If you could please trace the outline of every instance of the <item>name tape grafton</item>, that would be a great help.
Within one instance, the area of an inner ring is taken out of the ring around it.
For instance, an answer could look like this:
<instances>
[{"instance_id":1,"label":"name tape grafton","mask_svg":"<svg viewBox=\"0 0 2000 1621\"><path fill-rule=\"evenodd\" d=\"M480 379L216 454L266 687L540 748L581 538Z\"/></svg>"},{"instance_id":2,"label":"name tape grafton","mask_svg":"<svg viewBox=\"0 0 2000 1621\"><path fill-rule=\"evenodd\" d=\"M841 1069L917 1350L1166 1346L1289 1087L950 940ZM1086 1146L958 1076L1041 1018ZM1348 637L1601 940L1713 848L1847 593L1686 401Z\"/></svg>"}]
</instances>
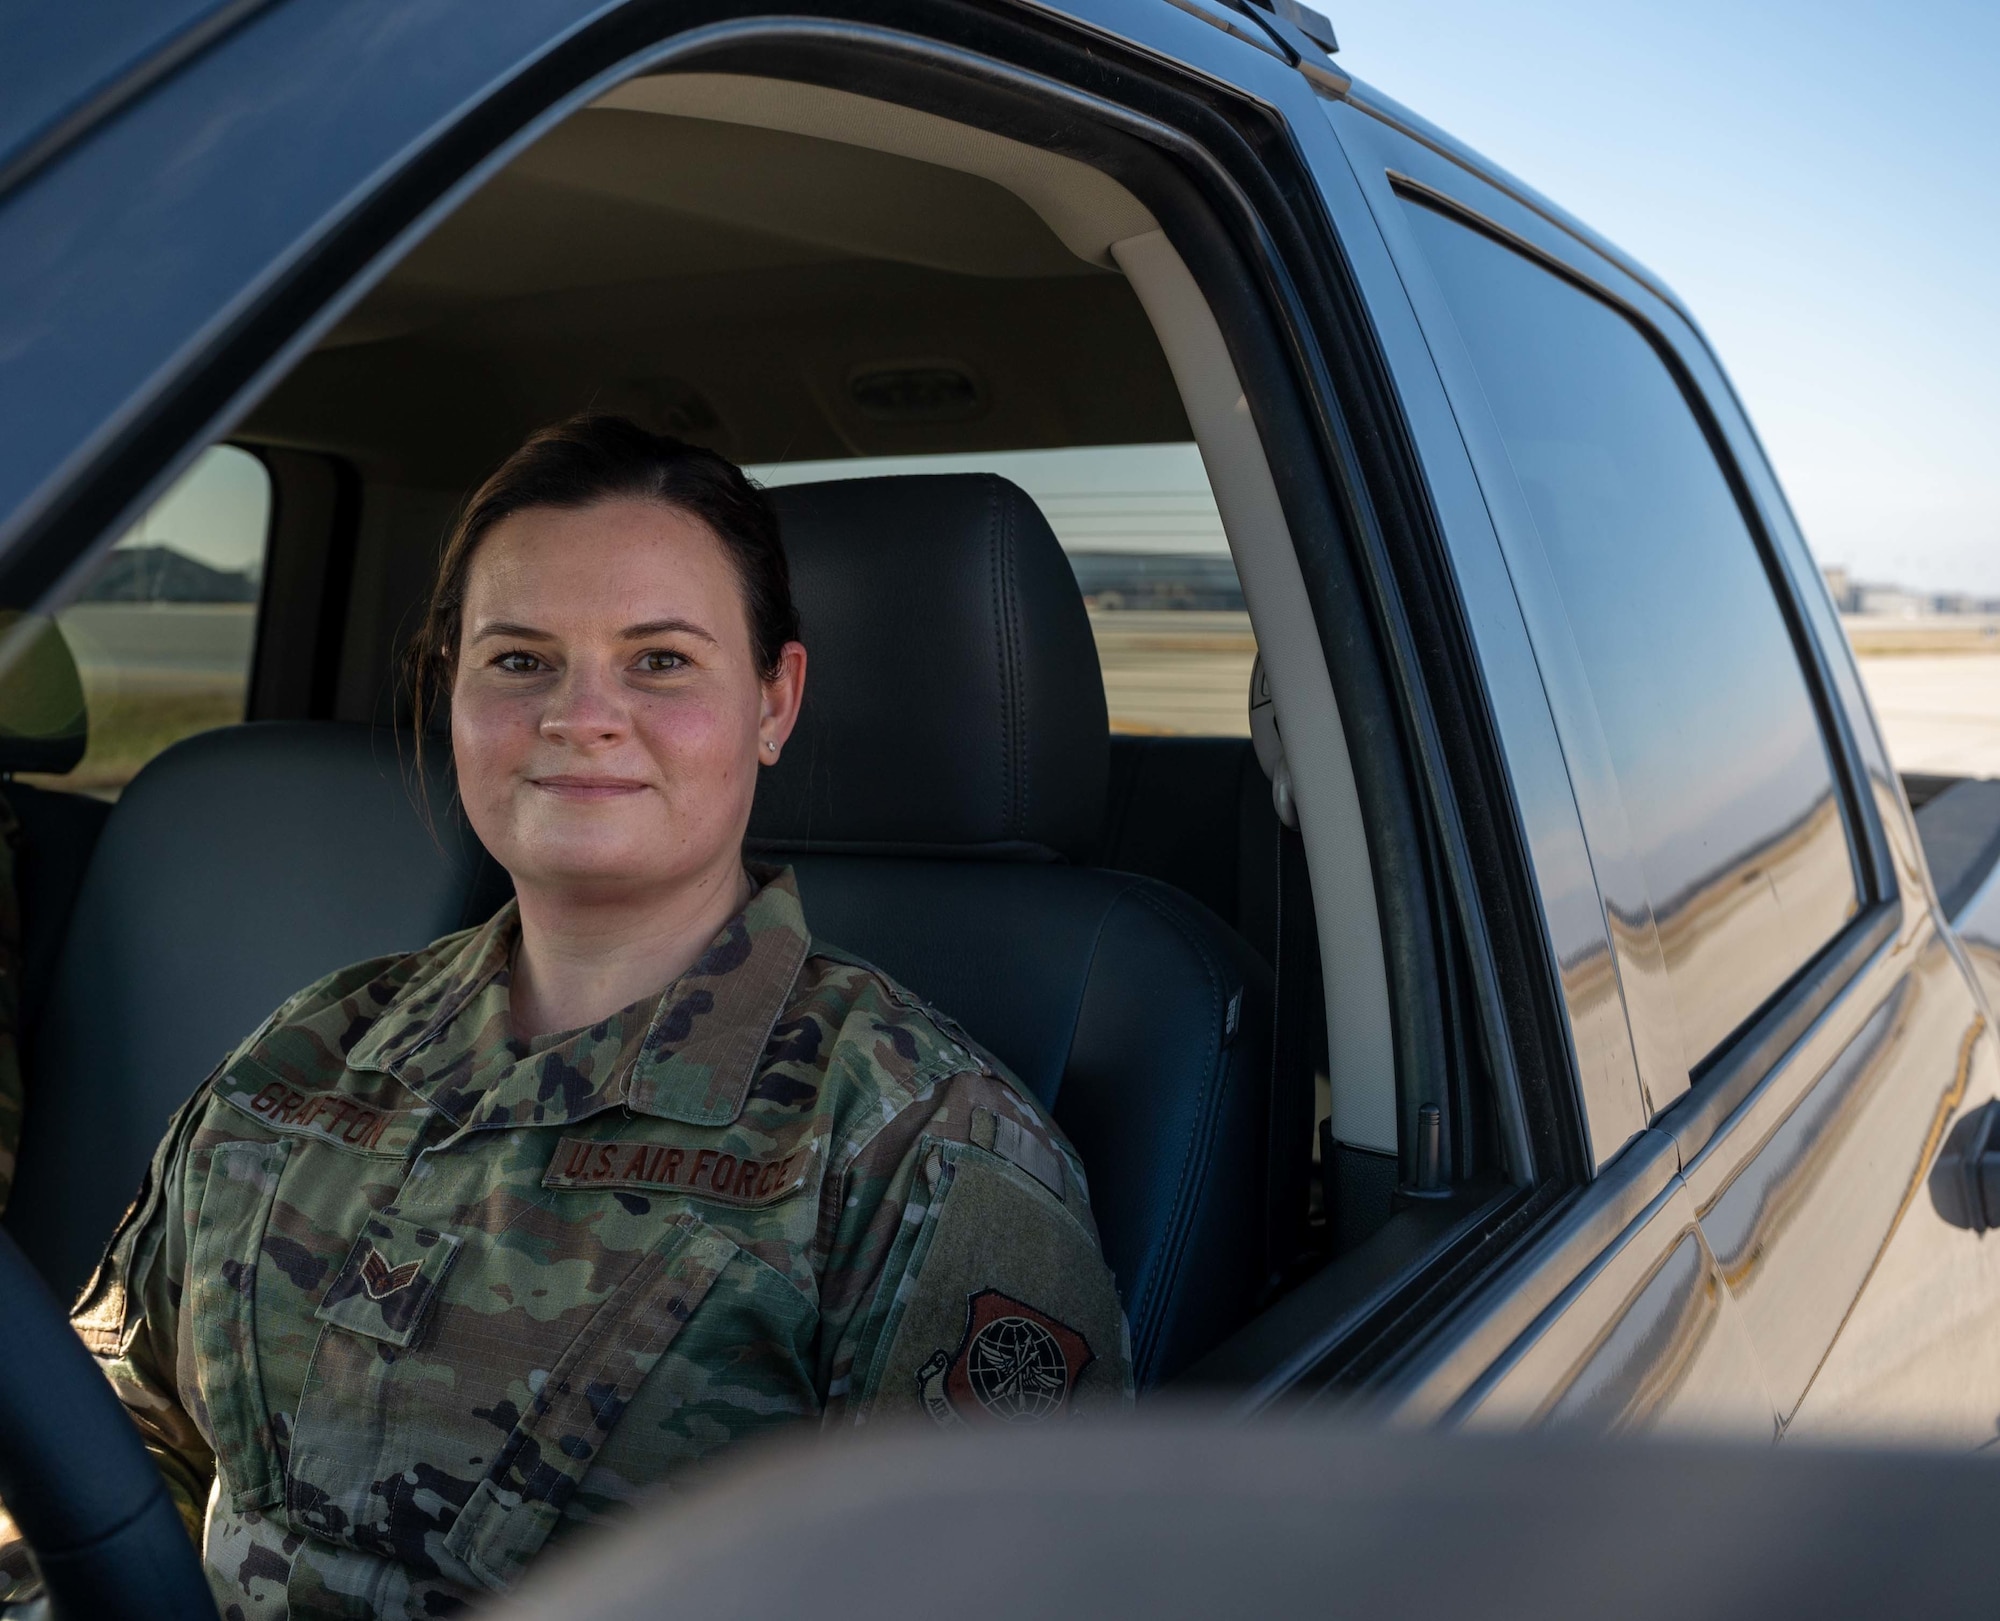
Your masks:
<instances>
[{"instance_id":1,"label":"name tape grafton","mask_svg":"<svg viewBox=\"0 0 2000 1621\"><path fill-rule=\"evenodd\" d=\"M429 1110L391 1111L374 1108L334 1092L306 1093L274 1079L256 1091L236 1090L223 1093L223 1100L280 1130L306 1134L339 1146L364 1151L394 1148L429 1116Z\"/></svg>"}]
</instances>

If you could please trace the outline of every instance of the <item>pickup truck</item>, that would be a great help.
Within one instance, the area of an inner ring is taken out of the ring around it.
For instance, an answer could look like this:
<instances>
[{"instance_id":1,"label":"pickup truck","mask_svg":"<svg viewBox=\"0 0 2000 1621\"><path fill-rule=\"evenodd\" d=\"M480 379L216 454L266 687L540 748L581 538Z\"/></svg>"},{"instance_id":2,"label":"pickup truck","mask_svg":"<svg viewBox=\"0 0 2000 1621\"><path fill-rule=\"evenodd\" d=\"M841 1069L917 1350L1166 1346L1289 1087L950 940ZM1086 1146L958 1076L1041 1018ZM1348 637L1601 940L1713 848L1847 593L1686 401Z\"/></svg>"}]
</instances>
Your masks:
<instances>
[{"instance_id":1,"label":"pickup truck","mask_svg":"<svg viewBox=\"0 0 2000 1621\"><path fill-rule=\"evenodd\" d=\"M752 842L794 865L813 925L949 1012L1042 1096L1077 1146L1130 1323L1139 1394L1200 1391L1244 1415L1333 1407L1405 1423L1992 1441L2000 1413L2000 1048L2000 784L1898 779L1817 568L1719 359L1669 287L1578 219L1350 74L1326 18L1292 0L675 0L159 0L112 6L88 31L51 6L16 27L0 69L0 604L0 767L18 824L24 1121L0 1254L0 1491L53 1572L110 1609L157 1610L186 1545L137 1447L74 1416L103 1399L51 1302L82 1287L172 1111L279 1000L326 970L476 922L507 892L451 806L448 773L412 771L394 663L453 506L528 429L580 409L608 409L718 447L777 486L814 664L803 736L758 801ZM1141 725L1105 697L1113 643L1167 661L1228 618L1247 647L1219 723ZM1194 590L1129 567L1115 592L1084 554L1173 559L1194 543L1075 539L1165 500L1128 482L1160 446L1187 454L1221 537ZM217 457L256 483L250 550L214 539L244 508ZM1052 455L1097 471L1058 501L1025 472ZM201 636L238 648L235 688L201 687ZM253 1465L254 1438L216 1437L221 1474Z\"/></svg>"}]
</instances>

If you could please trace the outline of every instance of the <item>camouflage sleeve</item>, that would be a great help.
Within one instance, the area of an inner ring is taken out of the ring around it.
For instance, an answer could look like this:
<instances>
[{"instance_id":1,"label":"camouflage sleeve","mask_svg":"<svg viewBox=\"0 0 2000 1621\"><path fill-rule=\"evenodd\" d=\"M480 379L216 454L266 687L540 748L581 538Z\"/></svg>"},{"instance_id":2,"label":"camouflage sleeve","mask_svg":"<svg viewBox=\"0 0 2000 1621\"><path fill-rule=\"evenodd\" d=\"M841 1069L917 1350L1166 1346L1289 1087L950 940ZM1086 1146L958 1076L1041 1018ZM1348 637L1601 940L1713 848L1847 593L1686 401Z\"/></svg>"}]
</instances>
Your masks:
<instances>
[{"instance_id":1,"label":"camouflage sleeve","mask_svg":"<svg viewBox=\"0 0 2000 1621\"><path fill-rule=\"evenodd\" d=\"M21 1539L10 1515L0 1505L0 1615L11 1621L14 1617L28 1612L14 1608L38 1597L39 1581L25 1544Z\"/></svg>"},{"instance_id":2,"label":"camouflage sleeve","mask_svg":"<svg viewBox=\"0 0 2000 1621\"><path fill-rule=\"evenodd\" d=\"M181 1401L179 1373L180 1314L187 1240L186 1188L189 1181L190 1137L210 1098L204 1085L175 1116L153 1160L140 1191L71 1317L72 1325L99 1362L146 1443L193 1538L199 1543L215 1463L208 1443Z\"/></svg>"},{"instance_id":3,"label":"camouflage sleeve","mask_svg":"<svg viewBox=\"0 0 2000 1621\"><path fill-rule=\"evenodd\" d=\"M20 829L17 817L4 796L0 794L0 1212L5 1210L14 1177L24 1109L24 1089L18 1041L20 1022L21 925L16 868L19 857Z\"/></svg>"},{"instance_id":4,"label":"camouflage sleeve","mask_svg":"<svg viewBox=\"0 0 2000 1621\"><path fill-rule=\"evenodd\" d=\"M190 1129L208 1099L205 1086L175 1117L148 1170L137 1199L125 1215L70 1321L99 1361L145 1441L192 1536L199 1540L213 1462L207 1443L180 1403L177 1387L177 1338L185 1231L182 1201ZM27 1551L11 1518L0 1510L0 1608L35 1598L40 1586Z\"/></svg>"},{"instance_id":5,"label":"camouflage sleeve","mask_svg":"<svg viewBox=\"0 0 2000 1621\"><path fill-rule=\"evenodd\" d=\"M19 823L4 795L0 795L0 1210L4 1210L14 1175L22 1119L23 1091L18 1045L20 1002L20 922L15 876L19 839ZM0 1605L11 1605L16 1598L33 1595L35 1576L11 1517L0 1504Z\"/></svg>"},{"instance_id":6,"label":"camouflage sleeve","mask_svg":"<svg viewBox=\"0 0 2000 1621\"><path fill-rule=\"evenodd\" d=\"M201 1430L180 1400L180 1313L191 1214L187 1191L200 1189L207 1156L195 1154L196 1128L210 1101L213 1075L172 1118L139 1190L71 1315L71 1324L98 1360L142 1436L193 1539L200 1545L216 1460ZM279 1007L217 1067L216 1076L257 1043L272 1026L359 983L393 957L351 966L308 986ZM39 1588L28 1553L10 1517L0 1507L0 1621L15 1621L14 1606L37 1595Z\"/></svg>"},{"instance_id":7,"label":"camouflage sleeve","mask_svg":"<svg viewBox=\"0 0 2000 1621\"><path fill-rule=\"evenodd\" d=\"M1125 1406L1131 1395L1129 1344L1114 1279L1101 1257L1080 1164L1061 1136L1005 1082L988 1073L962 1072L942 1079L860 1149L842 1179L839 1217L821 1301L830 1423L922 1414L942 1426L1038 1420Z\"/></svg>"}]
</instances>

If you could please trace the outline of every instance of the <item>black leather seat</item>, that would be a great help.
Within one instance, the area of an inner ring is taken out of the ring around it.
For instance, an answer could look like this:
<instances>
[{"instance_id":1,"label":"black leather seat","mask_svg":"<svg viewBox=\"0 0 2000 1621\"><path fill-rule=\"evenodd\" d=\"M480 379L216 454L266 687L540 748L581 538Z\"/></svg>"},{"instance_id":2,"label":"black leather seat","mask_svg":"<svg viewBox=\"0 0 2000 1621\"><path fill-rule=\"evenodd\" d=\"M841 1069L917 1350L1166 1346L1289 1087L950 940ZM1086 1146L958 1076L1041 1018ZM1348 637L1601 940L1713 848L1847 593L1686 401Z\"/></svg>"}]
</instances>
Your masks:
<instances>
[{"instance_id":1,"label":"black leather seat","mask_svg":"<svg viewBox=\"0 0 2000 1621\"><path fill-rule=\"evenodd\" d=\"M5 1224L60 1297L80 1289L138 1183L171 1115L228 1051L293 992L344 963L417 946L488 916L505 896L505 881L449 806L440 781L431 781L435 836L418 810L412 781L391 737L362 725L267 723L208 732L167 749L139 773L111 812L83 880L57 962L31 1060L19 1172Z\"/></svg>"},{"instance_id":2,"label":"black leather seat","mask_svg":"<svg viewBox=\"0 0 2000 1621\"><path fill-rule=\"evenodd\" d=\"M7 779L4 794L19 826L13 882L19 911L21 962L16 996L20 1022L17 1034L24 1061L32 1056L36 1020L45 1003L61 941L94 846L111 808L104 801L78 793L44 789L14 780L16 773L67 775L81 763L88 744L88 718L80 671L61 631L51 618L0 610L0 772Z\"/></svg>"},{"instance_id":3,"label":"black leather seat","mask_svg":"<svg viewBox=\"0 0 2000 1621\"><path fill-rule=\"evenodd\" d=\"M814 932L874 962L959 1020L1049 1105L1082 1154L1107 1256L1121 1282L1142 1388L1181 1368L1249 1315L1264 1284L1270 979L1263 961L1206 907L1154 880L1082 867L1101 835L1108 756L1106 709L1093 638L1072 572L1038 508L1014 485L987 475L843 481L775 490L811 656L800 730L759 789L751 840L794 861Z\"/></svg>"}]
</instances>

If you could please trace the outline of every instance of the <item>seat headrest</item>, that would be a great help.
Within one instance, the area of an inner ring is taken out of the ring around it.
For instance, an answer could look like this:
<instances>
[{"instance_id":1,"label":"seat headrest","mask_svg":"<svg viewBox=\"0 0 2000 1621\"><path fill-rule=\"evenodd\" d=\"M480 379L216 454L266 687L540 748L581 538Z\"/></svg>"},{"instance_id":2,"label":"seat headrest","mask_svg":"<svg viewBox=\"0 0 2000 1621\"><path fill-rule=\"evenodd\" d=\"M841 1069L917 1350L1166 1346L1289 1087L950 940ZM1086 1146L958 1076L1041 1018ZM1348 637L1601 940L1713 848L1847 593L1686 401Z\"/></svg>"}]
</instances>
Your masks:
<instances>
[{"instance_id":1,"label":"seat headrest","mask_svg":"<svg viewBox=\"0 0 2000 1621\"><path fill-rule=\"evenodd\" d=\"M88 737L85 699L77 665L62 632L50 617L0 609L0 774L23 772L62 774L74 769L85 752Z\"/></svg>"},{"instance_id":2,"label":"seat headrest","mask_svg":"<svg viewBox=\"0 0 2000 1621\"><path fill-rule=\"evenodd\" d=\"M1073 572L1040 510L1021 489L996 475L878 477L773 489L810 659L801 720L778 765L763 771L749 831L752 844L779 850L1040 860L1085 856L1099 836L1108 772L1107 710L1094 640Z\"/></svg>"}]
</instances>

